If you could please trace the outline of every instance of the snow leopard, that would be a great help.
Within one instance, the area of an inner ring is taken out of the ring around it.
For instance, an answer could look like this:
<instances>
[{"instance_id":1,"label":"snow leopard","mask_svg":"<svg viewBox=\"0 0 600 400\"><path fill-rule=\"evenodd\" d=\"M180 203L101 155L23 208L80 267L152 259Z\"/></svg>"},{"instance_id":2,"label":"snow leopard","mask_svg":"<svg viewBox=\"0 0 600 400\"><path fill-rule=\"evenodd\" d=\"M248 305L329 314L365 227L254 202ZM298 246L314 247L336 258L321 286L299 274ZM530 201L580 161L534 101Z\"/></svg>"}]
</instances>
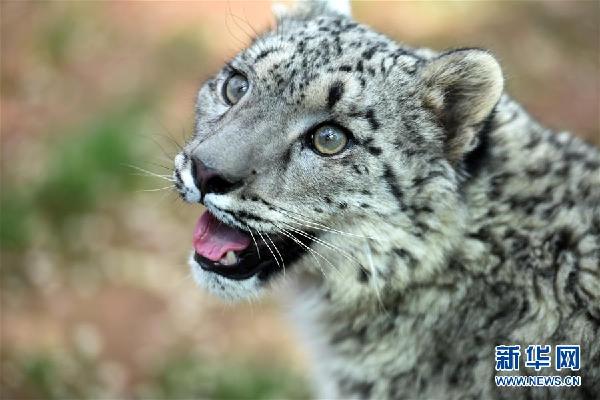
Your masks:
<instances>
[{"instance_id":1,"label":"snow leopard","mask_svg":"<svg viewBox=\"0 0 600 400\"><path fill-rule=\"evenodd\" d=\"M277 8L275 27L260 35L200 87L197 97L193 135L175 158L174 181L179 194L186 202L203 204L205 210L195 225L189 262L195 280L202 288L227 301L252 299L275 286L309 351L316 398L429 399L600 398L600 155L597 148L565 132L553 132L541 125L505 92L502 69L492 52L478 48L458 48L442 52L401 44L352 19L346 2L302 2L289 9ZM580 368L525 368L526 347L579 345ZM565 387L500 387L494 377L505 375L580 377L579 385ZM498 372L498 348L520 346L516 372Z\"/></svg>"}]
</instances>

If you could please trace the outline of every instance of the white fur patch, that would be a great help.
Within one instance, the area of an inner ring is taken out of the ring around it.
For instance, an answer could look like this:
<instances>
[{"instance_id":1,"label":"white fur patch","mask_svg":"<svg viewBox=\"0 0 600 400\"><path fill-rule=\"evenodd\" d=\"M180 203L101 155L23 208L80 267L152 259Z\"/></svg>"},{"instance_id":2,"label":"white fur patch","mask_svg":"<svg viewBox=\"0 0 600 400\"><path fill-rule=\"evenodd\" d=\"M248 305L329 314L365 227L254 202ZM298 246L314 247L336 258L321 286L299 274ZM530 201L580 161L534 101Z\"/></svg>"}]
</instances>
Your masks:
<instances>
[{"instance_id":1,"label":"white fur patch","mask_svg":"<svg viewBox=\"0 0 600 400\"><path fill-rule=\"evenodd\" d=\"M189 159L185 159L182 154L178 154L175 158L175 168L179 172L182 181L184 185L184 196L186 201L192 203L197 203L200 201L201 195L200 191L197 187L195 183L191 172L192 164Z\"/></svg>"},{"instance_id":2,"label":"white fur patch","mask_svg":"<svg viewBox=\"0 0 600 400\"><path fill-rule=\"evenodd\" d=\"M285 4L278 2L273 2L272 7L272 11L277 19L281 19L299 10L310 10L315 5L323 4L326 10L342 15L351 16L351 6L349 0L303 0L297 1L294 7L290 7Z\"/></svg>"},{"instance_id":3,"label":"white fur patch","mask_svg":"<svg viewBox=\"0 0 600 400\"><path fill-rule=\"evenodd\" d=\"M342 15L351 16L351 8L350 1L348 0L326 0L325 2L329 10L334 11Z\"/></svg>"},{"instance_id":4,"label":"white fur patch","mask_svg":"<svg viewBox=\"0 0 600 400\"><path fill-rule=\"evenodd\" d=\"M189 259L189 264L191 268L192 275L196 283L201 287L224 300L234 302L246 299L258 298L261 291L261 285L258 278L254 276L244 280L236 280L228 279L213 272L204 270L194 259L194 252L192 252Z\"/></svg>"}]
</instances>

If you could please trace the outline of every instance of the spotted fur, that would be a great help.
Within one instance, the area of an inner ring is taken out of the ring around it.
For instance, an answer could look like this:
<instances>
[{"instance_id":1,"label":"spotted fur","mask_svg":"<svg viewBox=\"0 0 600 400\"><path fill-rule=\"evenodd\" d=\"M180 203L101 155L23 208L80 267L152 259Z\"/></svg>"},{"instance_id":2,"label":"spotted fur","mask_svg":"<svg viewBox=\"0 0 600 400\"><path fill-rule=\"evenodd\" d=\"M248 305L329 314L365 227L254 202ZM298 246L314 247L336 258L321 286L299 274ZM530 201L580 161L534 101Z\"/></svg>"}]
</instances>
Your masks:
<instances>
[{"instance_id":1,"label":"spotted fur","mask_svg":"<svg viewBox=\"0 0 600 400\"><path fill-rule=\"evenodd\" d=\"M566 133L553 133L536 122L520 105L503 92L502 72L491 54L481 49L459 49L443 53L403 46L320 3L280 15L276 28L259 37L200 89L194 136L176 160L176 172L183 198L196 203L201 197L192 180L189 157L197 157L226 176L245 183L229 194L206 194L203 204L221 220L245 230L252 229L268 235L285 232L298 238L304 231L317 238L301 258L287 267L285 293L294 306L294 319L313 352L316 389L319 397L392 399L403 398L443 399L482 398L600 398L600 156L597 149ZM582 387L499 389L494 384L494 346L501 344L581 344ZM305 145L306 132L322 121L335 121L352 133L352 143L342 154L321 158ZM190 260L197 282L226 300L256 296L267 283L258 276L238 283L203 270ZM226 105L221 96L222 84L234 70L246 75L251 89L236 106Z\"/></svg>"}]
</instances>

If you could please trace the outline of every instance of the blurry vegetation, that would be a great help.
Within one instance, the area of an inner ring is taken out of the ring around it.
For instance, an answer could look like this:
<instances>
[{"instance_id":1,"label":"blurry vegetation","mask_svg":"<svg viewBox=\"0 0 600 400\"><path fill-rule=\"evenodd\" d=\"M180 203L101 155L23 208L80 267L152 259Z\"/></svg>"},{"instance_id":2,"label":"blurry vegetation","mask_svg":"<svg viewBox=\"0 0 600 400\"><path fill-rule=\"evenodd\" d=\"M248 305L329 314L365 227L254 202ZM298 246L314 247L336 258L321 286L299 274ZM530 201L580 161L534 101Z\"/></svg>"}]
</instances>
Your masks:
<instances>
[{"instance_id":1,"label":"blurry vegetation","mask_svg":"<svg viewBox=\"0 0 600 400\"><path fill-rule=\"evenodd\" d=\"M99 199L131 189L138 179L129 165L137 165L141 162L140 127L141 120L149 108L143 101L135 101L122 108L97 117L78 132L61 139L62 143L52 146L53 153L45 176L34 191L34 202L37 210L50 219L53 224L59 226L68 218L93 209Z\"/></svg>"},{"instance_id":2,"label":"blurry vegetation","mask_svg":"<svg viewBox=\"0 0 600 400\"><path fill-rule=\"evenodd\" d=\"M40 399L80 399L91 398L97 395L101 384L96 378L97 374L97 367L92 360L86 359L80 355L76 354L76 360L67 359L51 352L40 352L40 353L21 355L16 356L16 365L12 366L18 370L10 371L16 375L10 377L14 380L2 382L9 387L4 387L5 393L11 393L11 389L19 387L26 389L19 394L25 398ZM82 370L87 372L81 375Z\"/></svg>"},{"instance_id":3,"label":"blurry vegetation","mask_svg":"<svg viewBox=\"0 0 600 400\"><path fill-rule=\"evenodd\" d=\"M257 399L269 400L284 399L310 399L309 387L303 377L291 372L288 367L277 365L266 365L246 360L221 361L218 363L185 353L173 352L166 361L154 366L148 375L140 377L130 390L135 398L148 399L220 399L224 400ZM27 389L20 393L27 398L58 400L73 398L81 399L110 398L112 394L106 388L103 379L110 378L110 368L78 352L68 355L49 352L41 352L15 356L16 362L8 372L12 381L4 381L6 394L20 387Z\"/></svg>"},{"instance_id":4,"label":"blurry vegetation","mask_svg":"<svg viewBox=\"0 0 600 400\"><path fill-rule=\"evenodd\" d=\"M291 373L290 368L273 365L261 365L251 361L236 360L217 364L201 360L197 357L193 357L185 354L174 355L156 371L156 375L150 381L154 383L151 391L154 395L164 399L205 398L229 400L244 399L302 399L311 397L304 378Z\"/></svg>"},{"instance_id":5,"label":"blurry vegetation","mask_svg":"<svg viewBox=\"0 0 600 400\"><path fill-rule=\"evenodd\" d=\"M99 115L79 128L65 135L57 135L47 139L49 152L48 163L44 168L44 175L30 185L24 186L14 182L3 182L1 202L3 211L0 215L0 247L16 249L24 248L30 243L32 218L36 217L48 222L58 234L69 219L93 210L99 200L132 189L140 179L130 165L144 165L142 156L141 123L151 107L146 98L153 98L151 95L138 98L123 106Z\"/></svg>"},{"instance_id":6,"label":"blurry vegetation","mask_svg":"<svg viewBox=\"0 0 600 400\"><path fill-rule=\"evenodd\" d=\"M25 248L29 241L31 233L31 222L30 218L31 206L31 199L22 193L23 191L16 188L8 186L3 182L3 188L0 194L0 248L5 250L10 249L16 250Z\"/></svg>"}]
</instances>

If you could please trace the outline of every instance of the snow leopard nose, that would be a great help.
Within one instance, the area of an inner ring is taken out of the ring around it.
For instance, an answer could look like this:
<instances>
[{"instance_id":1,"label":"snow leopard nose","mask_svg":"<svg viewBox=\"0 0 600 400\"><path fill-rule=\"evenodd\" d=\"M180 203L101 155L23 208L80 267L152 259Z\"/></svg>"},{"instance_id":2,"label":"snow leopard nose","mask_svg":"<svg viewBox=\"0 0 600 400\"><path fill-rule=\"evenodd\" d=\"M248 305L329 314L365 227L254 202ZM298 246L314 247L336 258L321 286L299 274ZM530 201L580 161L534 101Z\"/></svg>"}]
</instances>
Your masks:
<instances>
[{"instance_id":1,"label":"snow leopard nose","mask_svg":"<svg viewBox=\"0 0 600 400\"><path fill-rule=\"evenodd\" d=\"M192 157L192 174L195 184L200 191L202 201L205 195L209 193L224 194L229 192L241 186L243 181L239 180L232 180L225 177L218 171L205 165L202 161Z\"/></svg>"}]
</instances>

